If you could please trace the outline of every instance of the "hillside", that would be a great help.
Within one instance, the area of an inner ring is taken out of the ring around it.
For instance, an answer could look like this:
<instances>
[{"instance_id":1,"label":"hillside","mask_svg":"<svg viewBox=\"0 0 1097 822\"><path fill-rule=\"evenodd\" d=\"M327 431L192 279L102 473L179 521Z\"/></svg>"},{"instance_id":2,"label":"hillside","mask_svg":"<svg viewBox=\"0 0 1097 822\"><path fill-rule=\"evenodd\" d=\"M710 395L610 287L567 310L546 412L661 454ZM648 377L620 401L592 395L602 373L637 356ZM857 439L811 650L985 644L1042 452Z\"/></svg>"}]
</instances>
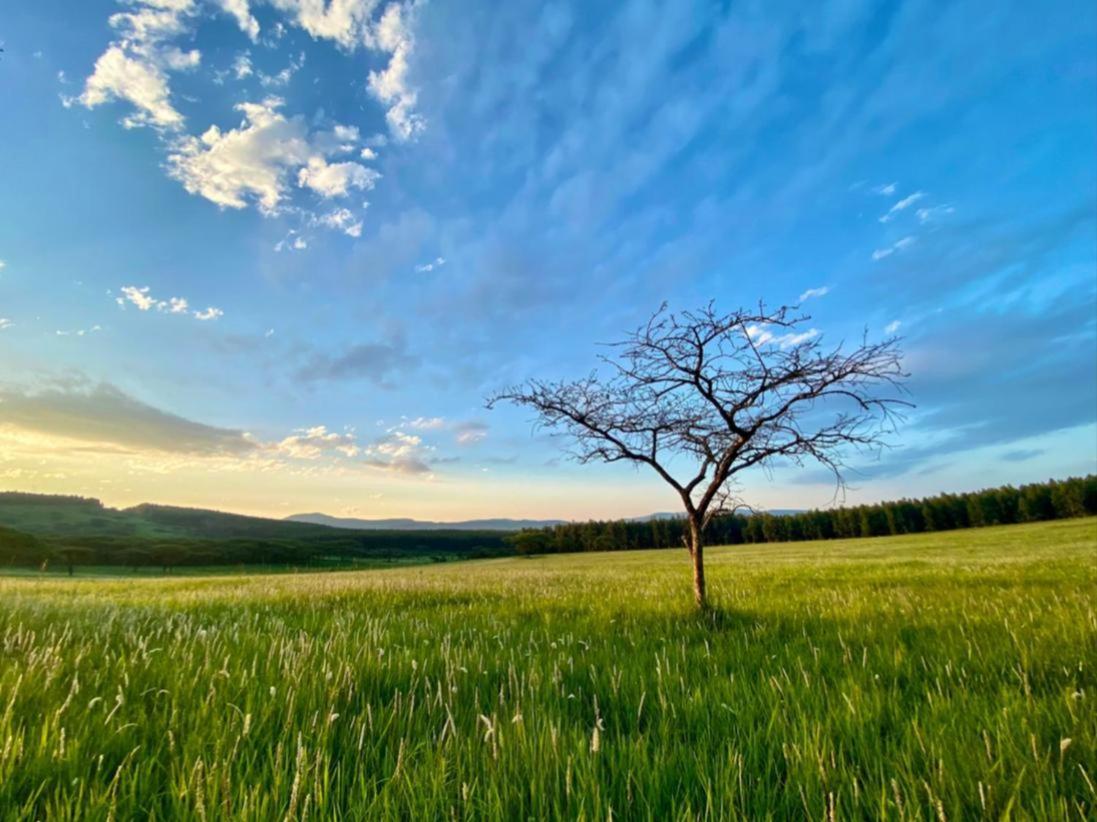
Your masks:
<instances>
[{"instance_id":1,"label":"hillside","mask_svg":"<svg viewBox=\"0 0 1097 822\"><path fill-rule=\"evenodd\" d=\"M415 532L395 530L350 531L319 524L253 517L208 510L148 504L114 510L91 498L0 492L0 563L37 565L49 561L65 565L145 565L300 564L364 558L398 559L403 558L433 559L498 555L510 552L498 531L450 530Z\"/></svg>"}]
</instances>

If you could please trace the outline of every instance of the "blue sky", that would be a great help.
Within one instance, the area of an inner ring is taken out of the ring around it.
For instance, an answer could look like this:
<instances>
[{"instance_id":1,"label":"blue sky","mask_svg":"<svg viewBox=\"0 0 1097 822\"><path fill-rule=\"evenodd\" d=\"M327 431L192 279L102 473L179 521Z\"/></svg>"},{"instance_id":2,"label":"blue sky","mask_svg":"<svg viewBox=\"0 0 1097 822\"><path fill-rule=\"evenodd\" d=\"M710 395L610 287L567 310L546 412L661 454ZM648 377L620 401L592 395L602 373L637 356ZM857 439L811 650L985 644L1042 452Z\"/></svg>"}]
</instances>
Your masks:
<instances>
[{"instance_id":1,"label":"blue sky","mask_svg":"<svg viewBox=\"0 0 1097 822\"><path fill-rule=\"evenodd\" d=\"M5 100L0 146L0 486L95 495L115 505L150 500L272 514L309 510L364 516L626 516L673 508L673 496L656 478L622 467L576 467L519 410L484 410L486 393L522 378L580 376L593 365L598 345L637 325L664 300L678 308L800 302L826 339L902 334L915 412L881 458L856 458L849 499L865 501L1097 471L1097 17L1092 3L935 3L717 4L374 3L363 0L140 0L117 2L43 0L6 9L1 19L0 99ZM778 470L752 477L744 492L760 506L826 505L834 490L819 471Z\"/></svg>"}]
</instances>

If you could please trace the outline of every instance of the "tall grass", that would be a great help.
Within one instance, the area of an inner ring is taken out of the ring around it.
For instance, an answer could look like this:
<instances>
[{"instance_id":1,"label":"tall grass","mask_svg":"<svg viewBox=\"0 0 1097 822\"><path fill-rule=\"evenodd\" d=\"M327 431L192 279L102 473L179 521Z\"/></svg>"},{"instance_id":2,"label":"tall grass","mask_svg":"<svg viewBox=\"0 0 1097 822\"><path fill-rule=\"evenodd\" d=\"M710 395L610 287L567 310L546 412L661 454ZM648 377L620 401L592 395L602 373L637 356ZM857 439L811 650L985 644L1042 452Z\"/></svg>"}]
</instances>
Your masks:
<instances>
[{"instance_id":1,"label":"tall grass","mask_svg":"<svg viewBox=\"0 0 1097 822\"><path fill-rule=\"evenodd\" d=\"M1097 520L1076 520L912 537L710 550L712 614L692 613L686 557L670 551L557 556L327 574L114 580L0 579L0 817L7 819L456 819L999 818L1084 819L1097 814L1097 609Z\"/></svg>"}]
</instances>

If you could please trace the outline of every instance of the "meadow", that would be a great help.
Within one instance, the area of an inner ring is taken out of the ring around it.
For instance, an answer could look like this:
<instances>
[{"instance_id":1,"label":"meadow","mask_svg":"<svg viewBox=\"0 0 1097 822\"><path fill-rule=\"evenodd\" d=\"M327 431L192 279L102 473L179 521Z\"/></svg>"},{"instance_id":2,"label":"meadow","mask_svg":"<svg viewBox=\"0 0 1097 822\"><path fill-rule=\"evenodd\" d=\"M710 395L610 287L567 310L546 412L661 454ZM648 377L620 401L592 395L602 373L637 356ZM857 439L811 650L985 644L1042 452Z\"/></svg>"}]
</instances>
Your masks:
<instances>
[{"instance_id":1,"label":"meadow","mask_svg":"<svg viewBox=\"0 0 1097 822\"><path fill-rule=\"evenodd\" d=\"M0 577L0 819L691 819L994 818L1091 819L1097 814L1097 518L897 537L739 546L707 550L711 612L695 613L683 549L522 557L331 573L140 578Z\"/></svg>"}]
</instances>

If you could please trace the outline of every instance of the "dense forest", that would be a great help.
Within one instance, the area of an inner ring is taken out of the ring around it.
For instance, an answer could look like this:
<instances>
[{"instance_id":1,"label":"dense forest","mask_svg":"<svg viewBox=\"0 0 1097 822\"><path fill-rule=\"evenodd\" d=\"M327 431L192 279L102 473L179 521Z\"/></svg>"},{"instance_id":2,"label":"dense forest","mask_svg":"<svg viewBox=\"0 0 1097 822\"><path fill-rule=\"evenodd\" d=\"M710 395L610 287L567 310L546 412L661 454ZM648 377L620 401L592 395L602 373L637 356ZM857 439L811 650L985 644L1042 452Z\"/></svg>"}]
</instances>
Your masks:
<instances>
[{"instance_id":1,"label":"dense forest","mask_svg":"<svg viewBox=\"0 0 1097 822\"><path fill-rule=\"evenodd\" d=\"M903 499L899 501L777 515L768 514L730 515L713 519L705 535L710 545L837 539L916 533L1038 521L1097 514L1097 474L1089 476L1015 487L1007 486L959 494L945 494L918 500ZM563 524L546 528L525 530L505 537L517 553L530 554L682 547L685 524L683 519L667 518L646 521L597 521Z\"/></svg>"}]
</instances>

